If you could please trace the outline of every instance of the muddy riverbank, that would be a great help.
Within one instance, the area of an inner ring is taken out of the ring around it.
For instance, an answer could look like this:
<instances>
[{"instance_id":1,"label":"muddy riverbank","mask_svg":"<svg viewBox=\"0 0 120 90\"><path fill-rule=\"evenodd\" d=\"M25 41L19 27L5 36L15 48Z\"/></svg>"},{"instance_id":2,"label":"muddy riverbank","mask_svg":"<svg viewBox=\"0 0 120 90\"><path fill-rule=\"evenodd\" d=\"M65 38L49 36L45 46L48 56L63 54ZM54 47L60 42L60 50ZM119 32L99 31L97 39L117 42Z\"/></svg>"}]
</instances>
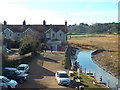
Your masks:
<instances>
[{"instance_id":1,"label":"muddy riverbank","mask_svg":"<svg viewBox=\"0 0 120 90\"><path fill-rule=\"evenodd\" d=\"M120 79L119 77L120 75L119 70L120 72L119 68L120 70L119 65L119 61L118 56L119 52L115 52L105 51L100 51L102 52L94 53L92 55L92 60L100 67L104 70L109 73L113 76L119 79Z\"/></svg>"}]
</instances>

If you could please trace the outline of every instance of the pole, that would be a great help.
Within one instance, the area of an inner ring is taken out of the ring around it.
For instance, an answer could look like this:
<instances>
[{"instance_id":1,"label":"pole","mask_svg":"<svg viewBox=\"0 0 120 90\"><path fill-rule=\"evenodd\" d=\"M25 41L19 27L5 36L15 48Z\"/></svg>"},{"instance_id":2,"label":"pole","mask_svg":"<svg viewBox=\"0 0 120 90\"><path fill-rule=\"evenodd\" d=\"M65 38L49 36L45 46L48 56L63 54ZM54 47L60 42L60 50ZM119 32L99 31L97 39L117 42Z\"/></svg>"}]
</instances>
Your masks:
<instances>
[{"instance_id":1,"label":"pole","mask_svg":"<svg viewBox=\"0 0 120 90\"><path fill-rule=\"evenodd\" d=\"M78 77L80 77L80 68L77 69L78 73Z\"/></svg>"},{"instance_id":2,"label":"pole","mask_svg":"<svg viewBox=\"0 0 120 90\"><path fill-rule=\"evenodd\" d=\"M109 79L108 81L108 88L109 86Z\"/></svg>"},{"instance_id":3,"label":"pole","mask_svg":"<svg viewBox=\"0 0 120 90\"><path fill-rule=\"evenodd\" d=\"M86 73L86 67L85 69L85 75Z\"/></svg>"},{"instance_id":4,"label":"pole","mask_svg":"<svg viewBox=\"0 0 120 90\"><path fill-rule=\"evenodd\" d=\"M96 80L96 73L94 73L94 77Z\"/></svg>"},{"instance_id":5,"label":"pole","mask_svg":"<svg viewBox=\"0 0 120 90\"><path fill-rule=\"evenodd\" d=\"M80 65L81 72L82 74L82 65Z\"/></svg>"}]
</instances>

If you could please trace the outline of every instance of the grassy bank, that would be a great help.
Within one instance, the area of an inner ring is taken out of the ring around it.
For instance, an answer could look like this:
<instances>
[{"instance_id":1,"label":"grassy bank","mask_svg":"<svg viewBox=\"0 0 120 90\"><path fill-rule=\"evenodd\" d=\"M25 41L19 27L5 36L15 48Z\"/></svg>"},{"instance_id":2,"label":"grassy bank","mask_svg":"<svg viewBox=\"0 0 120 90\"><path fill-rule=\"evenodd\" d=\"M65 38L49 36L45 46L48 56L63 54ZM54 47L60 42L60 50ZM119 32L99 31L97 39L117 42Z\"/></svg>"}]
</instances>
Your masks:
<instances>
[{"instance_id":1,"label":"grassy bank","mask_svg":"<svg viewBox=\"0 0 120 90\"><path fill-rule=\"evenodd\" d=\"M119 60L119 56L118 58L119 52L118 46L119 42L118 44L118 39L120 36L118 35L71 35L71 39L68 40L68 43L74 44L81 47L81 48L92 49L102 50L106 50L108 51L104 51L93 55L93 60L101 67L108 72L114 76L118 78L119 75L120 77L120 68L118 68Z\"/></svg>"},{"instance_id":2,"label":"grassy bank","mask_svg":"<svg viewBox=\"0 0 120 90\"><path fill-rule=\"evenodd\" d=\"M80 73L80 79L79 77L80 81L80 85L86 86L84 87L88 90L93 90L98 89L96 90L100 89L103 90L103 89L106 90L112 90L110 89L104 85L103 84L99 84L99 82L93 78L89 76L82 73ZM77 76L77 73L74 73L74 76ZM95 82L95 84L92 83ZM104 88L105 88L106 89L104 89Z\"/></svg>"}]
</instances>

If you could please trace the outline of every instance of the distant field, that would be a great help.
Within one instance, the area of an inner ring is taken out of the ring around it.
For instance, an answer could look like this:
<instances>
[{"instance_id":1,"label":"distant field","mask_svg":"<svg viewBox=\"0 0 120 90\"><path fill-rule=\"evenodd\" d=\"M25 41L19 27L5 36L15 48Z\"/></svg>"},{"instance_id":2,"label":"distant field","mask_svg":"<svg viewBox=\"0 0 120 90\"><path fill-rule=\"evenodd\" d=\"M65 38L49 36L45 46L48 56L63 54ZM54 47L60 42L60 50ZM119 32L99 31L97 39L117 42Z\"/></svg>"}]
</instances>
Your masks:
<instances>
[{"instance_id":1,"label":"distant field","mask_svg":"<svg viewBox=\"0 0 120 90\"><path fill-rule=\"evenodd\" d=\"M89 48L100 50L100 49L105 50L110 50L110 52L102 52L97 54L93 56L93 60L100 66L107 71L113 75L117 77L118 76L120 76L120 68L118 68L119 59L118 59L119 57L118 56L120 52L119 51L118 47L119 45L118 38L120 38L120 36L114 35L68 35L68 37L71 36L71 39L68 40L69 43L78 45L79 46L82 48Z\"/></svg>"},{"instance_id":2,"label":"distant field","mask_svg":"<svg viewBox=\"0 0 120 90\"><path fill-rule=\"evenodd\" d=\"M78 44L76 45L81 45L90 46L95 48L98 49L113 50L118 51L118 37L120 37L120 36L110 35L68 35L68 37L71 36L71 39L68 40L69 43Z\"/></svg>"}]
</instances>

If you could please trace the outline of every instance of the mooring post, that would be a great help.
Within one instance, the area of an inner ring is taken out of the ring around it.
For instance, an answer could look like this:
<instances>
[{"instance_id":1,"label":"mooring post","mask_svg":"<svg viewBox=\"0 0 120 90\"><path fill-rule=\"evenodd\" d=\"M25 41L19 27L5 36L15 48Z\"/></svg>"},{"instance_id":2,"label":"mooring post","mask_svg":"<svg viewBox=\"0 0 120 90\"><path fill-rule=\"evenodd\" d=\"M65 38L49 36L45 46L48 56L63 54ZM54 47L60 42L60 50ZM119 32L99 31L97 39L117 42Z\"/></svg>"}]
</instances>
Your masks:
<instances>
[{"instance_id":1,"label":"mooring post","mask_svg":"<svg viewBox=\"0 0 120 90\"><path fill-rule=\"evenodd\" d=\"M85 69L85 75L86 73L86 67Z\"/></svg>"},{"instance_id":2,"label":"mooring post","mask_svg":"<svg viewBox=\"0 0 120 90\"><path fill-rule=\"evenodd\" d=\"M78 75L79 78L80 76L80 68L77 69Z\"/></svg>"},{"instance_id":3,"label":"mooring post","mask_svg":"<svg viewBox=\"0 0 120 90\"><path fill-rule=\"evenodd\" d=\"M94 73L94 77L96 80L96 73Z\"/></svg>"},{"instance_id":4,"label":"mooring post","mask_svg":"<svg viewBox=\"0 0 120 90\"><path fill-rule=\"evenodd\" d=\"M109 86L109 79L108 81L108 88Z\"/></svg>"}]
</instances>

